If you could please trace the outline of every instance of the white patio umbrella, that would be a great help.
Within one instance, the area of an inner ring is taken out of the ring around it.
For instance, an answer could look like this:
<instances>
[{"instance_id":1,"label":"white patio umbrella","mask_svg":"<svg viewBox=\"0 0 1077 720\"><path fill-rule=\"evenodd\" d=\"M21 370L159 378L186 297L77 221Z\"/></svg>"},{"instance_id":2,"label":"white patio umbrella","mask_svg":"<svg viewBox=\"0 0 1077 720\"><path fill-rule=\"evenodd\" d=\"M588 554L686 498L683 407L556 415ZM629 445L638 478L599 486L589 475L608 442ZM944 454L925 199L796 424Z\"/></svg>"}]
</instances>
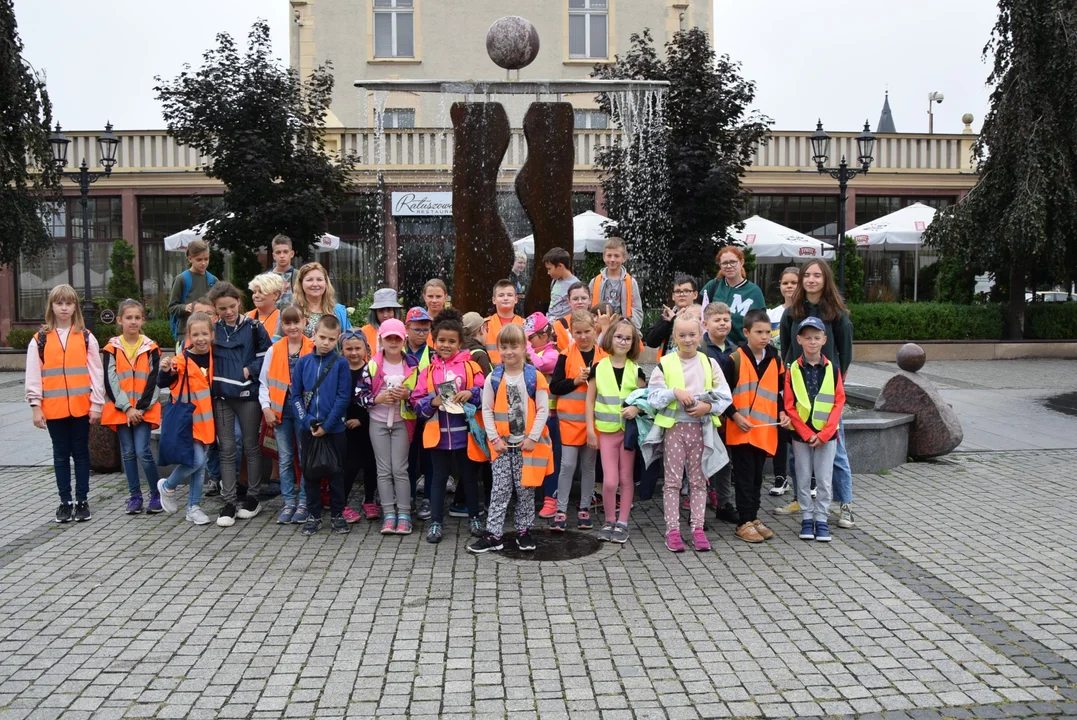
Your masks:
<instances>
[{"instance_id":1,"label":"white patio umbrella","mask_svg":"<svg viewBox=\"0 0 1077 720\"><path fill-rule=\"evenodd\" d=\"M744 229L738 230L734 227L728 228L729 235L751 250L758 263L775 264L790 260L807 260L817 258L833 259L834 255L833 245L788 228L756 215L744 220Z\"/></svg>"},{"instance_id":2,"label":"white patio umbrella","mask_svg":"<svg viewBox=\"0 0 1077 720\"><path fill-rule=\"evenodd\" d=\"M605 227L616 227L617 222L592 211L586 211L573 218L573 255L582 255L585 251L599 253L603 252L606 236ZM513 242L516 250L521 251L531 257L535 251L533 234Z\"/></svg>"},{"instance_id":3,"label":"white patio umbrella","mask_svg":"<svg viewBox=\"0 0 1077 720\"><path fill-rule=\"evenodd\" d=\"M914 302L918 299L919 250L921 246L924 233L935 217L937 210L921 203L915 203L895 212L848 231L859 247L898 251L913 250L915 254L914 269Z\"/></svg>"},{"instance_id":4,"label":"white patio umbrella","mask_svg":"<svg viewBox=\"0 0 1077 720\"><path fill-rule=\"evenodd\" d=\"M208 221L163 238L166 251L184 252L192 241L203 239L213 221ZM340 245L340 237L325 232L320 238L316 248L318 252L331 251L337 250Z\"/></svg>"}]
</instances>

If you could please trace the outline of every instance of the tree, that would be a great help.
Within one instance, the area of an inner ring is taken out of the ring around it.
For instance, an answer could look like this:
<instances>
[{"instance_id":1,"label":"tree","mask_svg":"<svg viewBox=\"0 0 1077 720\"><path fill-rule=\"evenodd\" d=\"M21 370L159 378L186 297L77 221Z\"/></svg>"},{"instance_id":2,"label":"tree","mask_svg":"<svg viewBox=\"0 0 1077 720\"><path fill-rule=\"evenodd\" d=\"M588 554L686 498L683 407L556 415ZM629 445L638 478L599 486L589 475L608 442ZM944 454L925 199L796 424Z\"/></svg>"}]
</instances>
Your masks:
<instances>
[{"instance_id":1,"label":"tree","mask_svg":"<svg viewBox=\"0 0 1077 720\"><path fill-rule=\"evenodd\" d=\"M119 239L112 243L109 260L110 276L107 285L107 290L109 307L115 309L119 303L128 298L139 299L142 294L134 270L135 252L133 246L123 239Z\"/></svg>"},{"instance_id":2,"label":"tree","mask_svg":"<svg viewBox=\"0 0 1077 720\"><path fill-rule=\"evenodd\" d=\"M162 103L169 132L180 142L196 148L207 157L206 176L220 180L227 187L220 204L207 210L206 215L216 221L208 236L221 250L257 252L279 233L289 235L299 256L308 256L311 247L325 231L328 218L336 215L346 198L356 158L346 153L331 159L324 143L325 121L335 84L330 63L317 67L305 83L294 70L282 68L271 58L268 23L258 20L249 34L246 54L241 54L229 34L217 35L218 46L205 52L201 69L193 73L188 65L174 80L165 83L157 76L157 97Z\"/></svg>"},{"instance_id":3,"label":"tree","mask_svg":"<svg viewBox=\"0 0 1077 720\"><path fill-rule=\"evenodd\" d=\"M748 109L755 96L755 84L740 76L740 65L724 55L717 58L704 31L695 28L677 33L665 46L665 59L659 57L649 30L632 35L630 51L610 66L597 66L592 76L609 79L667 80L671 86L663 99L645 94L639 101L611 95L600 96L599 104L624 127L627 121L627 142L600 152L597 161L611 217L618 219L618 231L636 255L646 254L659 270L644 288L656 298L665 298L674 272L701 275L701 258L708 266L730 226L737 225L749 194L742 185L745 169L772 122L769 118Z\"/></svg>"},{"instance_id":4,"label":"tree","mask_svg":"<svg viewBox=\"0 0 1077 720\"><path fill-rule=\"evenodd\" d=\"M1008 292L1007 335L1011 340L1023 338L1026 287L1033 271L1047 270L1055 279L1077 277L1077 116L1072 112L1077 100L1077 12L1072 0L999 0L999 16L983 56L994 55L994 64L987 83L993 87L990 108L974 150L979 180L964 199L944 212L928 229L925 242L970 268L989 268Z\"/></svg>"},{"instance_id":5,"label":"tree","mask_svg":"<svg viewBox=\"0 0 1077 720\"><path fill-rule=\"evenodd\" d=\"M12 0L0 0L0 252L0 265L13 263L22 255L33 257L51 244L51 238L43 218L52 211L53 203L61 201L60 178L53 164L49 136L52 114L51 104L44 81L22 58L23 44L18 34Z\"/></svg>"}]
</instances>

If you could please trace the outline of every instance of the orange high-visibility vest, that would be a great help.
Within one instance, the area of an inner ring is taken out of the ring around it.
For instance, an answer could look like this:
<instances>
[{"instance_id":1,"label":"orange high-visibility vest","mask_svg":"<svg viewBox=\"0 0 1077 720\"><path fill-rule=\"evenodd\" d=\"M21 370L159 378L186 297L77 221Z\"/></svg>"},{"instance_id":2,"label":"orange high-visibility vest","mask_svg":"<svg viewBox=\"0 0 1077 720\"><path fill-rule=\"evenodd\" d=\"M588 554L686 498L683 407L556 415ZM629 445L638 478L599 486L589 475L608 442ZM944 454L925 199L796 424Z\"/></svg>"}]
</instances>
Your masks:
<instances>
[{"instance_id":1,"label":"orange high-visibility vest","mask_svg":"<svg viewBox=\"0 0 1077 720\"><path fill-rule=\"evenodd\" d=\"M557 397L557 411L562 444L570 446L583 446L586 442L586 402L588 386L584 384L575 386L572 392ZM565 369L565 377L569 379L576 377L585 366L579 347L574 343L562 354L566 356ZM594 362L596 363L608 355L600 347L595 346Z\"/></svg>"},{"instance_id":2,"label":"orange high-visibility vest","mask_svg":"<svg viewBox=\"0 0 1077 720\"><path fill-rule=\"evenodd\" d=\"M172 370L175 376L170 386L171 392L175 402L188 402L194 404L192 432L194 439L206 445L213 444L216 440L211 391L213 372L212 352L210 355L210 361L207 373L203 374L202 369L184 354L175 357Z\"/></svg>"},{"instance_id":3,"label":"orange high-visibility vest","mask_svg":"<svg viewBox=\"0 0 1077 720\"><path fill-rule=\"evenodd\" d=\"M102 351L113 356L121 390L128 398L130 407L135 407L145 391L151 367L150 357L151 353L160 352L158 345L151 341L146 350L140 349L132 365L125 352L109 343ZM101 425L112 426L114 430L119 426L128 424L126 412L119 410L114 402L107 402L102 409ZM159 402L155 402L143 413L142 421L148 423L154 428L160 426L161 407Z\"/></svg>"},{"instance_id":4,"label":"orange high-visibility vest","mask_svg":"<svg viewBox=\"0 0 1077 720\"><path fill-rule=\"evenodd\" d=\"M281 420L286 396L291 386L288 344L289 340L286 336L272 345L273 351L272 361L268 370L267 385L270 402L270 407L276 415L278 422ZM299 353L300 357L312 353L314 348L313 340L301 335L301 347Z\"/></svg>"},{"instance_id":5,"label":"orange high-visibility vest","mask_svg":"<svg viewBox=\"0 0 1077 720\"><path fill-rule=\"evenodd\" d=\"M570 314L558 320L554 321L553 325L555 334L555 340L556 346L559 352L564 352L573 343L569 329L571 314Z\"/></svg>"},{"instance_id":6,"label":"orange high-visibility vest","mask_svg":"<svg viewBox=\"0 0 1077 720\"><path fill-rule=\"evenodd\" d=\"M378 329L371 324L367 324L362 326L361 330L367 341L369 348L370 358L379 351L378 338Z\"/></svg>"},{"instance_id":7,"label":"orange high-visibility vest","mask_svg":"<svg viewBox=\"0 0 1077 720\"><path fill-rule=\"evenodd\" d=\"M84 417L89 415L91 407L91 383L88 365L86 333L72 329L68 333L66 348L61 342L57 330L45 334L40 332L35 336L39 345L44 342L44 349L41 373L42 383L41 409L47 421L71 417Z\"/></svg>"},{"instance_id":8,"label":"orange high-visibility vest","mask_svg":"<svg viewBox=\"0 0 1077 720\"><path fill-rule=\"evenodd\" d=\"M447 428L442 428L436 414L426 422L423 431L423 447L429 449L438 446L442 432L448 432ZM468 431L467 450L468 458L476 462L487 462L489 459L484 451L477 443L472 435ZM465 389L469 389L474 386L474 375L481 373L481 368L473 361L465 361ZM433 379L433 365L427 367L427 387L428 393L434 393L436 390Z\"/></svg>"},{"instance_id":9,"label":"orange high-visibility vest","mask_svg":"<svg viewBox=\"0 0 1077 720\"><path fill-rule=\"evenodd\" d=\"M541 437L532 451L521 451L523 460L522 483L524 487L541 487L545 477L553 472L553 451L548 429L544 426ZM510 435L509 421L509 411L506 386L507 381L503 374L494 399L493 411L496 431L502 439ZM533 427L537 410L535 398L528 395L527 415L525 431ZM548 384L542 373L536 372L536 395L538 390L550 391ZM490 449L491 461L497 458L498 454L491 444Z\"/></svg>"},{"instance_id":10,"label":"orange high-visibility vest","mask_svg":"<svg viewBox=\"0 0 1077 720\"><path fill-rule=\"evenodd\" d=\"M256 308L245 315L250 318L261 323L271 339L277 333L280 313L279 309L275 309L265 320L261 320L258 314L258 310Z\"/></svg>"},{"instance_id":11,"label":"orange high-visibility vest","mask_svg":"<svg viewBox=\"0 0 1077 720\"><path fill-rule=\"evenodd\" d=\"M778 393L779 389L779 374L782 367L780 358L775 357L773 362L769 364L762 378L758 377L752 361L741 347L735 351L740 354L738 379L732 390L733 406L750 423L756 426L746 433L740 430L734 422L726 423L726 445L749 444L766 451L771 457L777 452L778 428L773 424L779 421Z\"/></svg>"},{"instance_id":12,"label":"orange high-visibility vest","mask_svg":"<svg viewBox=\"0 0 1077 720\"><path fill-rule=\"evenodd\" d=\"M496 312L485 320L486 328L485 348L490 360L491 365L496 365L501 363L501 358L497 343L497 338L500 331L506 324L514 324L523 326L524 322L521 317L514 315L510 323L505 323Z\"/></svg>"},{"instance_id":13,"label":"orange high-visibility vest","mask_svg":"<svg viewBox=\"0 0 1077 720\"><path fill-rule=\"evenodd\" d=\"M632 278L628 271L622 268L624 274L626 298L624 298L625 306L623 317L631 321L633 309L633 289ZM599 296L603 278L600 272L594 279L592 283L591 294L593 307L602 302ZM619 308L614 308L615 311L619 311Z\"/></svg>"}]
</instances>

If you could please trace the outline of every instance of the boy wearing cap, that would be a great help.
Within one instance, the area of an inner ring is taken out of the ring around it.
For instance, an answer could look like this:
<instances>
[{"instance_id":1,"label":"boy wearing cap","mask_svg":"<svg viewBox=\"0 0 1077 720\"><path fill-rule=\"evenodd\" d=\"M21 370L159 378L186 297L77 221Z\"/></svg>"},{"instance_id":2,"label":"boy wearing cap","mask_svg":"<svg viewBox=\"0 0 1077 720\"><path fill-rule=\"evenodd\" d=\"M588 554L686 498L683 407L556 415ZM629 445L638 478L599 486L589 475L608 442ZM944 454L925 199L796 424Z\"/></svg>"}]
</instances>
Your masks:
<instances>
[{"instance_id":1,"label":"boy wearing cap","mask_svg":"<svg viewBox=\"0 0 1077 720\"><path fill-rule=\"evenodd\" d=\"M369 346L371 355L380 350L379 335L379 329L382 323L391 318L399 318L399 313L403 308L398 301L396 291L391 288L383 288L375 291L372 304L369 309L369 322L361 328Z\"/></svg>"},{"instance_id":2,"label":"boy wearing cap","mask_svg":"<svg viewBox=\"0 0 1077 720\"><path fill-rule=\"evenodd\" d=\"M430 364L432 357L432 349L427 342L431 330L432 320L426 309L417 306L409 309L405 317L406 339L403 347L411 375L408 380L413 386L424 369ZM419 476L423 475L428 480L431 476L431 460L429 451L423 447L422 438L425 421L415 415L417 424L411 440L409 456L408 471L412 498L416 497ZM429 509L425 501L416 512L419 518L425 520L429 518Z\"/></svg>"},{"instance_id":3,"label":"boy wearing cap","mask_svg":"<svg viewBox=\"0 0 1077 720\"><path fill-rule=\"evenodd\" d=\"M793 446L797 476L797 499L801 507L802 519L800 539L829 542L828 512L832 496L832 476L837 448L837 435L845 400L845 395L840 370L821 353L827 339L824 323L816 317L807 317L798 326L796 339L803 354L790 365L785 377L784 405L793 427ZM813 501L810 488L813 472L816 480L816 496Z\"/></svg>"}]
</instances>

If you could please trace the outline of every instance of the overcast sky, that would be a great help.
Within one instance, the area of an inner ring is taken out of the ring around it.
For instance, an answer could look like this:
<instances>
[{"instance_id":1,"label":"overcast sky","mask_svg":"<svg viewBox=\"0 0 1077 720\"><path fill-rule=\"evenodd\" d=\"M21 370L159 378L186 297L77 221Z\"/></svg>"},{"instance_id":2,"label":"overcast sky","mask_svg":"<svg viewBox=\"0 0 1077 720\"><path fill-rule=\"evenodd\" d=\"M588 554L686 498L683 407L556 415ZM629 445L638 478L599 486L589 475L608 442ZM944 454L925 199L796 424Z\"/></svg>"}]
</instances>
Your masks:
<instances>
[{"instance_id":1,"label":"overcast sky","mask_svg":"<svg viewBox=\"0 0 1077 720\"><path fill-rule=\"evenodd\" d=\"M995 4L989 0L769 0L716 0L716 49L743 63L745 76L758 82L756 107L775 119L775 129L812 129L818 116L829 130L858 130L866 118L876 125L887 85L898 132L927 132L927 94L935 90L945 94L944 104L936 106L936 132L961 132L961 114L973 112L978 130L987 106L986 67L980 55L995 19ZM270 22L276 55L285 60L288 52L288 3L284 0L15 0L16 16L27 59L36 69L45 71L57 121L70 130L97 129L110 119L118 130L155 129L164 125L152 88L154 75L173 78L186 61L197 67L219 31L244 40L253 21L261 16Z\"/></svg>"}]
</instances>

